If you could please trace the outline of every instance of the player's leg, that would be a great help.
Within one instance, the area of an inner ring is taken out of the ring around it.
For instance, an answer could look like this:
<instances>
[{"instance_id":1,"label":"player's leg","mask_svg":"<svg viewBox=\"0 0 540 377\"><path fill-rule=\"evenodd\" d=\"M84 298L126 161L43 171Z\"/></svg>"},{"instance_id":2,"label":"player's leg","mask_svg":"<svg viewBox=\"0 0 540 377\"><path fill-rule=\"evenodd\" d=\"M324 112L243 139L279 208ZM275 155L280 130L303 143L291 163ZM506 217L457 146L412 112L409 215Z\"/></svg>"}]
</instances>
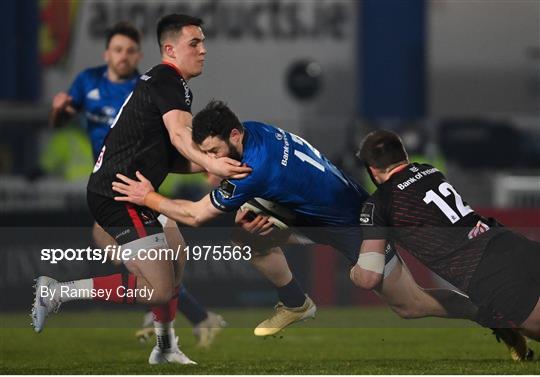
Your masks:
<instances>
[{"instance_id":1,"label":"player's leg","mask_svg":"<svg viewBox=\"0 0 540 377\"><path fill-rule=\"evenodd\" d=\"M174 226L167 221L167 217L161 215L157 218L163 229L163 230L167 244L173 252L178 252L178 259L171 264L171 271L173 279L171 289L173 292L172 296L167 300L177 298L176 303L178 303L177 294L180 287L185 261L185 254L183 250L185 242L175 223ZM152 336L156 333L156 328L158 327L155 314L153 309L150 310L151 315L145 314L143 321L143 328L135 332L135 336L141 341L145 341L150 340ZM168 313L168 308L163 310L159 313Z\"/></svg>"},{"instance_id":2,"label":"player's leg","mask_svg":"<svg viewBox=\"0 0 540 377\"><path fill-rule=\"evenodd\" d=\"M537 341L540 341L540 298L535 307L531 313L527 318L521 325L523 333L527 336Z\"/></svg>"},{"instance_id":3,"label":"player's leg","mask_svg":"<svg viewBox=\"0 0 540 377\"><path fill-rule=\"evenodd\" d=\"M420 318L429 316L474 319L476 312L476 308L464 294L448 289L423 289L417 285L408 269L394 249L389 247L385 252L384 279L378 288L374 290L390 307L397 314L404 319ZM352 265L357 263L358 255L362 242L362 236L357 227L351 227L327 228L305 228L301 231L314 241L331 245L348 259Z\"/></svg>"},{"instance_id":4,"label":"player's leg","mask_svg":"<svg viewBox=\"0 0 540 377\"><path fill-rule=\"evenodd\" d=\"M143 263L138 260L129 260L126 264L130 273L124 274L120 273L106 276L95 277L65 282L59 282L54 279L43 276L39 277L36 282L35 299L32 312L33 324L36 332L42 332L47 316L53 312L56 312L62 303L77 300L88 300L113 302L123 304L132 304L139 303L147 305L161 304L167 301L172 293L172 286L174 282L172 272L172 265L170 261L156 261L156 263ZM147 239L140 239L133 242L131 247L136 247L137 242L142 242L141 249L149 244ZM170 274L160 272L165 268L170 270ZM139 293L138 297L134 295L128 295L125 293ZM156 248L164 246L155 244Z\"/></svg>"},{"instance_id":5,"label":"player's leg","mask_svg":"<svg viewBox=\"0 0 540 377\"><path fill-rule=\"evenodd\" d=\"M100 249L105 249L109 245L117 245L116 240L108 233L96 222L94 222L92 230L92 240L95 246Z\"/></svg>"},{"instance_id":6,"label":"player's leg","mask_svg":"<svg viewBox=\"0 0 540 377\"><path fill-rule=\"evenodd\" d=\"M266 252L258 254L254 254L251 260L252 265L272 283L276 289L280 301L276 306L274 315L262 322L255 328L254 333L257 336L266 336L275 334L291 324L309 318L314 318L316 311L316 307L312 300L307 296L296 279L294 277L289 267L283 251L278 247L273 247Z\"/></svg>"},{"instance_id":7,"label":"player's leg","mask_svg":"<svg viewBox=\"0 0 540 377\"><path fill-rule=\"evenodd\" d=\"M158 223L162 226L167 249L171 253L168 255L164 255L164 262L168 262L167 266L161 266L160 272L170 278L170 282L171 293L166 303L151 308L153 320L153 325L157 343L152 352L149 359L150 364L158 364L170 362L184 364L195 364L191 360L180 351L176 339L174 325L178 303L178 293L181 283L186 259L186 255L184 249L185 242L175 222L169 221L159 221ZM146 271L139 271L144 275ZM131 267L126 264L126 267Z\"/></svg>"},{"instance_id":8,"label":"player's leg","mask_svg":"<svg viewBox=\"0 0 540 377\"><path fill-rule=\"evenodd\" d=\"M467 292L471 298L479 307L479 322L495 327L518 328L527 336L540 341L540 307L539 303L540 293L540 243L533 241L513 232L506 232L491 240L472 278Z\"/></svg>"},{"instance_id":9,"label":"player's leg","mask_svg":"<svg viewBox=\"0 0 540 377\"><path fill-rule=\"evenodd\" d=\"M525 335L537 341L540 341L540 242L533 241L520 236L520 239L513 242L514 245L519 245L517 249L522 257L522 266L517 269L524 280L520 294L524 294L522 302L535 302L533 309L527 317L520 325Z\"/></svg>"},{"instance_id":10,"label":"player's leg","mask_svg":"<svg viewBox=\"0 0 540 377\"><path fill-rule=\"evenodd\" d=\"M477 322L478 309L467 296L457 291L449 289L424 289L417 285L407 267L397 255L385 266L385 276L381 286L376 291L401 318L409 319L430 316L467 319ZM531 360L533 355L532 351L528 347L525 339L516 329L502 328L491 328L498 341L502 340L509 349L512 359L516 361Z\"/></svg>"},{"instance_id":11,"label":"player's leg","mask_svg":"<svg viewBox=\"0 0 540 377\"><path fill-rule=\"evenodd\" d=\"M181 283L186 261L186 252L184 248L186 244L181 234L176 222L162 215L159 219L164 226L166 237L169 244L175 250L181 250L179 258L175 265L175 269L177 280L177 285L180 285L178 296L178 309L188 320L193 326L193 333L197 341L199 347L207 348L212 344L215 338L227 324L221 315L208 311L204 306L199 303Z\"/></svg>"},{"instance_id":12,"label":"player's leg","mask_svg":"<svg viewBox=\"0 0 540 377\"><path fill-rule=\"evenodd\" d=\"M193 333L197 340L199 346L204 347L210 346L216 336L226 324L220 315L207 311L184 287L180 285L185 259L185 255L180 255L184 258L179 260L175 265L175 274L176 278L175 287L179 285L178 304L178 308L194 326ZM158 218L163 227L167 242L171 249L182 251L185 245L185 242L175 222L162 215ZM98 224L94 223L92 234L94 243L98 248L103 249L109 245L117 245L116 240L112 237ZM143 325L141 329L136 331L135 335L139 340L144 342L150 340L155 334L153 315L151 310L143 317ZM121 265L123 261L117 260L111 261L116 265Z\"/></svg>"},{"instance_id":13,"label":"player's leg","mask_svg":"<svg viewBox=\"0 0 540 377\"><path fill-rule=\"evenodd\" d=\"M472 299L477 301L482 310L483 319L495 318L501 321L503 325L519 327L525 335L536 340L540 341L540 243L526 238L513 232L507 232L490 242L470 284L469 293Z\"/></svg>"},{"instance_id":14,"label":"player's leg","mask_svg":"<svg viewBox=\"0 0 540 377\"><path fill-rule=\"evenodd\" d=\"M92 231L92 238L95 246L100 249L104 250L109 245L117 246L118 245L115 239L108 233L95 221ZM151 309L150 308L145 317L143 328L135 334L139 338L143 338L146 340L150 339L154 334L154 317ZM137 268L136 275L141 277L139 279L139 284L150 289L151 284L142 277L142 272L137 267L133 266L132 270ZM123 265L123 261L119 259L110 260L114 265L119 266ZM163 304L168 302L168 298L167 300L161 300Z\"/></svg>"},{"instance_id":15,"label":"player's leg","mask_svg":"<svg viewBox=\"0 0 540 377\"><path fill-rule=\"evenodd\" d=\"M261 236L256 233L249 233L257 228L256 224L259 220L263 220L260 215L253 220L248 220L247 224L243 219L246 213L238 210L235 222L242 226L233 229L232 242L238 245L249 246L251 250L251 264L274 285L280 301L275 307L275 313L269 318L259 324L254 331L255 336L264 336L273 335L292 323L308 318L314 318L316 311L316 307L313 301L309 298L291 272L286 259L279 245L283 244L290 237L290 232L276 230L269 236Z\"/></svg>"},{"instance_id":16,"label":"player's leg","mask_svg":"<svg viewBox=\"0 0 540 377\"><path fill-rule=\"evenodd\" d=\"M146 251L150 249L158 250L160 255L170 255L163 251L168 249L163 230L154 213L143 207L119 204L108 198L89 194L89 204L95 218L102 221L109 234L114 237L126 252L131 249L132 253L124 263L130 274L117 274L62 283L46 277L39 277L36 292L36 298L33 310L33 323L37 332L42 331L47 315L59 308L60 303L80 299L95 298L87 292L109 291L109 295L97 296L101 300L128 304L139 303L152 306L158 337L158 344L151 353L149 363L171 362L185 364L193 363L178 348L172 325L176 311L175 272L174 261L167 257L150 260L141 256L147 256ZM48 288L52 287L76 289L79 294L66 296L61 294L54 297L37 296L44 286ZM130 296L125 293L134 293Z\"/></svg>"},{"instance_id":17,"label":"player's leg","mask_svg":"<svg viewBox=\"0 0 540 377\"><path fill-rule=\"evenodd\" d=\"M382 297L392 310L401 317L407 319L419 318L430 316L451 318L474 319L476 315L477 309L471 302L466 295L456 291L448 289L423 289L417 285L408 268L396 254L385 266L385 276L380 287L375 290L378 295Z\"/></svg>"},{"instance_id":18,"label":"player's leg","mask_svg":"<svg viewBox=\"0 0 540 377\"><path fill-rule=\"evenodd\" d=\"M150 364L174 363L185 364L196 364L183 354L178 346L174 329L174 321L176 317L176 309L178 305L178 281L175 271L174 265L177 261L162 260L164 261L153 261L150 263L137 263L140 261L132 261L126 262L126 267L131 271L146 278L146 284L155 286L157 281L160 285L167 285L167 287L162 287L162 292L169 290L169 294L162 298L162 303L158 305L152 306L153 323L156 336L156 345L153 349L148 360Z\"/></svg>"},{"instance_id":19,"label":"player's leg","mask_svg":"<svg viewBox=\"0 0 540 377\"><path fill-rule=\"evenodd\" d=\"M445 289L436 289L426 290L419 287L414 280L408 269L393 247L388 246L385 251L385 263L383 281L374 291L402 318L419 318L430 316L474 319L476 308L466 296L456 291ZM363 241L361 233L357 227L344 227L342 228L323 228L314 233L312 229L307 229L309 237L314 240L328 243L344 254L353 266L357 263L359 251Z\"/></svg>"},{"instance_id":20,"label":"player's leg","mask_svg":"<svg viewBox=\"0 0 540 377\"><path fill-rule=\"evenodd\" d=\"M110 235L95 221L92 231L92 239L96 248L104 250L108 245L116 246L118 245L115 239ZM136 332L136 337L142 341L146 341L151 339L155 333L154 328L153 321L153 314L150 308L146 314L145 314L143 322L143 328ZM114 265L119 266L123 266L123 261L119 259L112 259L111 261ZM165 230L167 241L167 231Z\"/></svg>"},{"instance_id":21,"label":"player's leg","mask_svg":"<svg viewBox=\"0 0 540 377\"><path fill-rule=\"evenodd\" d=\"M149 359L150 364L172 363L189 364L195 364L190 359L181 352L177 343L174 326L178 302L178 290L181 274L177 265L184 262L169 259L170 254L162 260L150 261L129 260L125 262L126 268L139 276L143 276L146 281L144 283L148 286L157 287L156 289L164 295L159 299L159 304L151 307L153 318L154 331L156 335L156 344L151 353ZM171 250L165 241L165 245L157 250Z\"/></svg>"},{"instance_id":22,"label":"player's leg","mask_svg":"<svg viewBox=\"0 0 540 377\"><path fill-rule=\"evenodd\" d=\"M293 308L302 307L307 300L306 295L304 291L292 273L289 267L283 251L278 247L274 247L265 252L254 255L251 260L251 264L276 287L277 292L279 299L286 307Z\"/></svg>"},{"instance_id":23,"label":"player's leg","mask_svg":"<svg viewBox=\"0 0 540 377\"><path fill-rule=\"evenodd\" d=\"M158 219L163 226L167 242L170 248L175 251L179 250L179 257L174 265L175 277L175 287L179 285L178 292L178 309L190 322L193 326L193 333L197 340L197 345L203 347L209 347L214 340L216 335L226 326L226 323L221 315L209 311L200 304L181 283L184 268L186 260L186 254L184 248L186 244L184 239L176 223L161 214ZM153 322L151 316L145 315L143 322L143 328L137 331L135 335L142 341L148 341L154 334Z\"/></svg>"}]
</instances>

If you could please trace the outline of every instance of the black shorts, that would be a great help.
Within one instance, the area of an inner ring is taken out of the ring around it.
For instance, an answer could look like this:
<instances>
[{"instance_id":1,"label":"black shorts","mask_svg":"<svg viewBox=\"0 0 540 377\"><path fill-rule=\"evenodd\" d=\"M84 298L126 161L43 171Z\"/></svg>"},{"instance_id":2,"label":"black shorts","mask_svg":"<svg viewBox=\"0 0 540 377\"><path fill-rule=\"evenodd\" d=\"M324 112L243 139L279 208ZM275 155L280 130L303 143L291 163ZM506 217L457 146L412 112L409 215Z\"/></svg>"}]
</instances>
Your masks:
<instances>
[{"instance_id":1,"label":"black shorts","mask_svg":"<svg viewBox=\"0 0 540 377\"><path fill-rule=\"evenodd\" d=\"M137 206L126 202L118 202L111 198L87 191L87 199L88 205L93 216L97 223L121 245L155 234L163 233L163 228L158 219L158 213L146 207Z\"/></svg>"},{"instance_id":2,"label":"black shorts","mask_svg":"<svg viewBox=\"0 0 540 377\"><path fill-rule=\"evenodd\" d=\"M540 297L540 243L528 239L510 231L502 234L492 239L487 246L485 253L472 278L467 292L472 302L479 306L478 322L487 327L516 327L522 324L532 312Z\"/></svg>"}]
</instances>

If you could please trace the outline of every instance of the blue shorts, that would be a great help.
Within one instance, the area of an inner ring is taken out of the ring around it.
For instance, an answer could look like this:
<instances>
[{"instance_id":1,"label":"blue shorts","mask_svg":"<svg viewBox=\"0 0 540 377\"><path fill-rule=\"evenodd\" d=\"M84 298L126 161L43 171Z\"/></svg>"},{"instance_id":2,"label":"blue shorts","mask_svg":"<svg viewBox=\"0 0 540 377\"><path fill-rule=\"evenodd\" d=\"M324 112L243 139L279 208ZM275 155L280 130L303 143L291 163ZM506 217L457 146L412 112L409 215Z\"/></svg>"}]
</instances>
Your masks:
<instances>
[{"instance_id":1,"label":"blue shorts","mask_svg":"<svg viewBox=\"0 0 540 377\"><path fill-rule=\"evenodd\" d=\"M351 266L357 263L360 249L363 239L362 234L362 230L360 226L341 227L331 226L320 227L303 226L305 227L293 228L293 231L298 231L307 237L315 243L324 244L331 246L344 255L349 261ZM385 263L388 263L396 253L393 247L388 246L385 252Z\"/></svg>"}]
</instances>

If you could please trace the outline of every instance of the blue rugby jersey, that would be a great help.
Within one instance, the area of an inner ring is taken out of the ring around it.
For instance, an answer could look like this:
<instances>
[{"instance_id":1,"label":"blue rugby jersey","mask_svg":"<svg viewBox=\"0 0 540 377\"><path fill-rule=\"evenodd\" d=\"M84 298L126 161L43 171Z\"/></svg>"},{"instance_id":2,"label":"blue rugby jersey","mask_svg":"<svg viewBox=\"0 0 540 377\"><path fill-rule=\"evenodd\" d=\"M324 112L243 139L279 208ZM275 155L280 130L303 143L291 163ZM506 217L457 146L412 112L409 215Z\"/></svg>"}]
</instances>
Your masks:
<instances>
[{"instance_id":1,"label":"blue rugby jersey","mask_svg":"<svg viewBox=\"0 0 540 377\"><path fill-rule=\"evenodd\" d=\"M343 173L310 144L298 136L267 124L256 122L244 122L245 132L242 162L253 168L253 172L246 178L224 180L220 186L211 193L211 200L214 206L223 211L232 211L238 209L242 204L255 197L263 198L280 204L294 211L297 215L298 225L315 226L355 226L359 224L359 217L363 204L368 197L367 192L350 177Z\"/></svg>"},{"instance_id":2,"label":"blue rugby jersey","mask_svg":"<svg viewBox=\"0 0 540 377\"><path fill-rule=\"evenodd\" d=\"M67 93L73 98L72 104L79 111L84 111L84 115L87 123L87 131L91 141L94 159L97 159L106 137L115 118L129 94L133 91L136 84L139 73L135 72L132 78L122 82L118 83L111 82L107 76L107 65L90 68L84 70L78 74Z\"/></svg>"}]
</instances>

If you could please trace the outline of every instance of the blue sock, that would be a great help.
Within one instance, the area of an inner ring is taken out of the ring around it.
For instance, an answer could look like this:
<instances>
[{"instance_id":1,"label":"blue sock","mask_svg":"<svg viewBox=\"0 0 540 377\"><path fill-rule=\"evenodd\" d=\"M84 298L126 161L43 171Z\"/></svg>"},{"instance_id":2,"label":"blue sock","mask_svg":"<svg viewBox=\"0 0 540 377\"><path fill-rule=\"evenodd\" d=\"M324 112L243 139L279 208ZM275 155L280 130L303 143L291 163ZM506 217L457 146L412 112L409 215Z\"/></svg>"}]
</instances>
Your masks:
<instances>
[{"instance_id":1,"label":"blue sock","mask_svg":"<svg viewBox=\"0 0 540 377\"><path fill-rule=\"evenodd\" d=\"M285 306L290 307L299 307L303 305L306 299L305 293L299 284L297 280L293 277L289 283L282 287L277 287L278 296L280 300Z\"/></svg>"},{"instance_id":2,"label":"blue sock","mask_svg":"<svg viewBox=\"0 0 540 377\"><path fill-rule=\"evenodd\" d=\"M196 325L204 320L208 317L207 310L192 296L186 288L182 285L179 289L179 297L178 308L181 313L193 324L191 325Z\"/></svg>"}]
</instances>

